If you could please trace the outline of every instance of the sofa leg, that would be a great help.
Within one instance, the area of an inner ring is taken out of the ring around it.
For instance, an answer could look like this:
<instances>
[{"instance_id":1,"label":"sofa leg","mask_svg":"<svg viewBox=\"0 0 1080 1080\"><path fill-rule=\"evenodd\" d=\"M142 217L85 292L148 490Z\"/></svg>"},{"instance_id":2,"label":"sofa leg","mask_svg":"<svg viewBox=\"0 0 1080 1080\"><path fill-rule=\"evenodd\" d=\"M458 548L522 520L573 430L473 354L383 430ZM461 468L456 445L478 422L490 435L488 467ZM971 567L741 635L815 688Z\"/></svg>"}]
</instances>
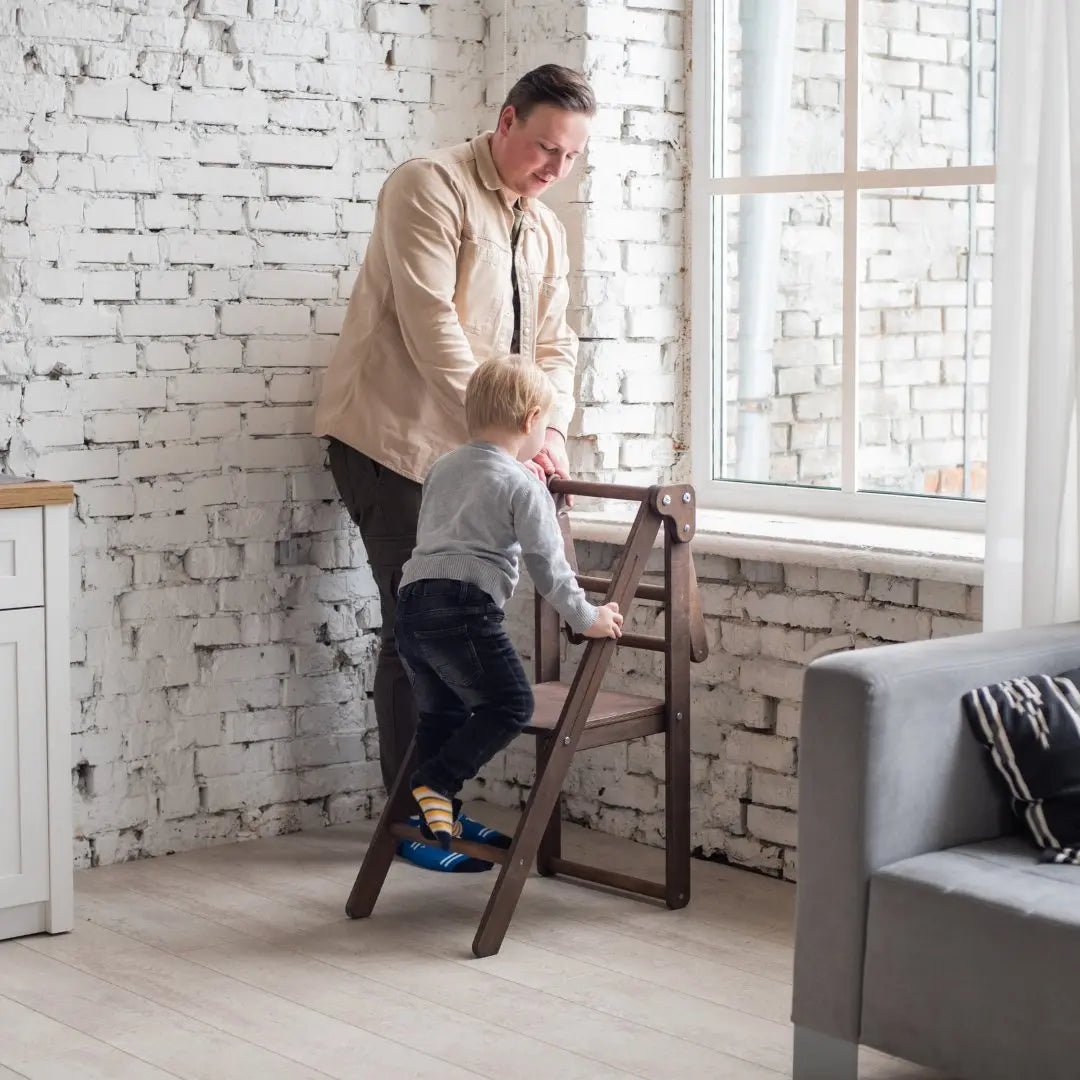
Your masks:
<instances>
[{"instance_id":1,"label":"sofa leg","mask_svg":"<svg viewBox=\"0 0 1080 1080\"><path fill-rule=\"evenodd\" d=\"M858 1043L853 1042L818 1032L807 1027L795 1026L794 1039L793 1080L857 1080Z\"/></svg>"}]
</instances>

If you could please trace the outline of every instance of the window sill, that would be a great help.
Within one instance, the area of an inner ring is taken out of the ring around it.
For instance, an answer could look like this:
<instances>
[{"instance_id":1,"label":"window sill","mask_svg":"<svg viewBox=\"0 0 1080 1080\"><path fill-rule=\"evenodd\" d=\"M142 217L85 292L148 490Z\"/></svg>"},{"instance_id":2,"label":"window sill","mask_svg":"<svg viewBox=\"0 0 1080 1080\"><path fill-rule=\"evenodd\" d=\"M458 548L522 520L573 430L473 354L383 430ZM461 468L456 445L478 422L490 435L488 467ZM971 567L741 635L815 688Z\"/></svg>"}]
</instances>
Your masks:
<instances>
[{"instance_id":1,"label":"window sill","mask_svg":"<svg viewBox=\"0 0 1080 1080\"><path fill-rule=\"evenodd\" d=\"M700 510L694 542L695 552L751 560L857 571L970 585L982 585L984 538L981 533L727 510ZM604 514L574 511L571 516L573 536L579 540L624 544L633 515L626 506L611 506Z\"/></svg>"}]
</instances>

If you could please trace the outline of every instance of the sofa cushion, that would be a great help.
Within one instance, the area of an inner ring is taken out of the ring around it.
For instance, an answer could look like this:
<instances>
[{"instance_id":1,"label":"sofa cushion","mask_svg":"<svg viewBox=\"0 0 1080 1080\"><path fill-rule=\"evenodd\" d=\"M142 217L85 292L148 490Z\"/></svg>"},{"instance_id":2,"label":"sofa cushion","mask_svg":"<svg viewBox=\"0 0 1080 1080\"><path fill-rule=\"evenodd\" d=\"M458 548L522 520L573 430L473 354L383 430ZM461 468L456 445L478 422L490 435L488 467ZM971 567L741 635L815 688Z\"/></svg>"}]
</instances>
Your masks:
<instances>
[{"instance_id":1,"label":"sofa cushion","mask_svg":"<svg viewBox=\"0 0 1080 1080\"><path fill-rule=\"evenodd\" d=\"M1076 1080L1080 1058L1080 1029L1074 1010L1080 998L1080 867L1035 863L1026 840L1015 836L913 857L883 868L871 878L864 970L862 1041L877 1048L963 1076L997 1080L1037 1077L1041 1080Z\"/></svg>"},{"instance_id":2,"label":"sofa cushion","mask_svg":"<svg viewBox=\"0 0 1080 1080\"><path fill-rule=\"evenodd\" d=\"M963 709L977 738L985 747L1010 796L1015 812L1026 824L1036 844L1044 851L1044 861L1080 863L1080 668L1058 676L1040 675L1018 678L974 689L962 697Z\"/></svg>"}]
</instances>

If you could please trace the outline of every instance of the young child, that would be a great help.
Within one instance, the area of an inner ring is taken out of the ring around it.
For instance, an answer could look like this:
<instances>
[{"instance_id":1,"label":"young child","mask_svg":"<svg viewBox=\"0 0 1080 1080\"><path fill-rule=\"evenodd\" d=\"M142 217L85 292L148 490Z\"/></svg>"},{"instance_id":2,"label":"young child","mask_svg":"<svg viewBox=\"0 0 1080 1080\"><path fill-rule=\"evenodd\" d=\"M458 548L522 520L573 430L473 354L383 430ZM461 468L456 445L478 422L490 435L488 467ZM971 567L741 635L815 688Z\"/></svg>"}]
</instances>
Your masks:
<instances>
[{"instance_id":1,"label":"young child","mask_svg":"<svg viewBox=\"0 0 1080 1080\"><path fill-rule=\"evenodd\" d=\"M525 671L503 624L503 608L517 584L519 555L523 557L535 586L577 632L593 638L620 637L623 618L614 602L598 608L587 601L566 559L550 492L525 466L541 449L553 392L541 369L509 358L480 364L467 386L465 406L470 442L436 460L424 484L416 547L404 567L398 596L396 630L399 653L410 678L418 710L417 767L410 784L422 815L422 830L447 848L456 831L460 787L518 735L533 715L533 696Z\"/></svg>"}]
</instances>

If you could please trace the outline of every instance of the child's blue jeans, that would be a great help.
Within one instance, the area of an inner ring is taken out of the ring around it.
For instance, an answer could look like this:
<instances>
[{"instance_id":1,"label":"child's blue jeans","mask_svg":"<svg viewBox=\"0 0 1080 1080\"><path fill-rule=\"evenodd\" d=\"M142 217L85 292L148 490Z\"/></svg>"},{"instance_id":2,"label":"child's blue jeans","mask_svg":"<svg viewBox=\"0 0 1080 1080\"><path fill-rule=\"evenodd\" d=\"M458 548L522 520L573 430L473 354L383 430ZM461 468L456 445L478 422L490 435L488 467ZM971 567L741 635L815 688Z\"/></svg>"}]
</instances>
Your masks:
<instances>
[{"instance_id":1,"label":"child's blue jeans","mask_svg":"<svg viewBox=\"0 0 1080 1080\"><path fill-rule=\"evenodd\" d=\"M429 579L410 583L399 590L396 620L397 647L410 679L418 711L417 766L411 786L425 785L449 797L456 796L465 782L518 735L533 715L533 694L518 654L503 626L504 613L485 591L473 584L449 579Z\"/></svg>"}]
</instances>

